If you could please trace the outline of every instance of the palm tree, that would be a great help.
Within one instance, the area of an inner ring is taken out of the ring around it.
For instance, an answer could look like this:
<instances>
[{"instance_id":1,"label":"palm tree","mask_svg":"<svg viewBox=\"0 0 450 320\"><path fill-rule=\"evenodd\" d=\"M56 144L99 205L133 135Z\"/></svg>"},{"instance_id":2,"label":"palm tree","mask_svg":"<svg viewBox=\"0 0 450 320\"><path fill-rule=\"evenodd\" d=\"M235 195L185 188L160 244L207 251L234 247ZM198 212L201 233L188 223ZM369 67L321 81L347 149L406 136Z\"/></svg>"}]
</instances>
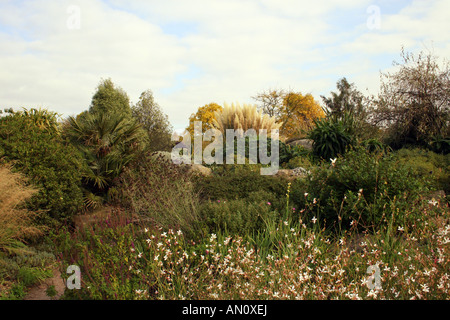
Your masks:
<instances>
[{"instance_id":1,"label":"palm tree","mask_svg":"<svg viewBox=\"0 0 450 320\"><path fill-rule=\"evenodd\" d=\"M84 169L84 178L88 188L95 192L105 192L111 185L113 179L119 175L124 167L131 161L135 159L144 146L143 142L145 138L140 124L126 115L117 113L95 112L96 113L85 112L75 117L69 117L64 124L64 135L77 147L84 157L86 165Z\"/></svg>"}]
</instances>

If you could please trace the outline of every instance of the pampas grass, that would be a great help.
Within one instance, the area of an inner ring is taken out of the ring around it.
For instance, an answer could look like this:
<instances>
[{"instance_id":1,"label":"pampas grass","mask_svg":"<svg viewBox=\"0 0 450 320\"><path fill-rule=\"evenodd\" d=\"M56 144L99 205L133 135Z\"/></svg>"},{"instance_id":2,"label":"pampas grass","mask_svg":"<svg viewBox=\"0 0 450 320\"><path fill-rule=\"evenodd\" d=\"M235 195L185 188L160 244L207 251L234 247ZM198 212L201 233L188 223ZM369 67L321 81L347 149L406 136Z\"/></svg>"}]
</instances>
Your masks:
<instances>
[{"instance_id":1,"label":"pampas grass","mask_svg":"<svg viewBox=\"0 0 450 320\"><path fill-rule=\"evenodd\" d=\"M257 133L262 129L266 129L269 137L272 129L279 129L282 123L277 123L275 118L257 111L256 105L244 104L242 106L237 103L229 105L225 103L222 111L215 111L215 120L213 120L213 125L225 135L225 130L230 129L236 130L240 129L245 132L249 129L254 129Z\"/></svg>"}]
</instances>

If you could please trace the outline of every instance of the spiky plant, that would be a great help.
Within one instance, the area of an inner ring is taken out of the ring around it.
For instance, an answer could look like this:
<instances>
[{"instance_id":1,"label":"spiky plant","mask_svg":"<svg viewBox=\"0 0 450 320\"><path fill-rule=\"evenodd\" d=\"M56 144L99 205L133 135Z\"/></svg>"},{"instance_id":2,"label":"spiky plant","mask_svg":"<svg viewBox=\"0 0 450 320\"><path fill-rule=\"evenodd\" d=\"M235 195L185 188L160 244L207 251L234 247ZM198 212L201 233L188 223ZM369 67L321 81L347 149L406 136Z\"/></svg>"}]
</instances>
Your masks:
<instances>
[{"instance_id":1,"label":"spiky plant","mask_svg":"<svg viewBox=\"0 0 450 320\"><path fill-rule=\"evenodd\" d=\"M86 165L85 174L85 179L88 185L96 191L102 192L107 190L113 179L119 175L125 165L134 159L140 151L141 147L140 143L143 139L139 124L125 116L117 113L106 113L102 112L94 113L87 112L81 114L77 117L69 117L64 126L64 135L80 150L84 157Z\"/></svg>"}]
</instances>

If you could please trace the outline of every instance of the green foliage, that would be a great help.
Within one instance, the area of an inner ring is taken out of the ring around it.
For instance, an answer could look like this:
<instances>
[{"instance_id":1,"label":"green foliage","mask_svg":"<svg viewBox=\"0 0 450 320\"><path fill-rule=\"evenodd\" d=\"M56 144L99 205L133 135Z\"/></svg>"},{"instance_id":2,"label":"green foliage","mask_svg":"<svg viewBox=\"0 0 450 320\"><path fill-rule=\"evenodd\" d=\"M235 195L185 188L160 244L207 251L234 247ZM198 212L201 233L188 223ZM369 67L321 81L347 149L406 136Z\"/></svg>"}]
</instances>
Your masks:
<instances>
[{"instance_id":1,"label":"green foliage","mask_svg":"<svg viewBox=\"0 0 450 320\"><path fill-rule=\"evenodd\" d=\"M444 155L440 154L424 149L417 148L411 149L402 148L394 153L401 164L410 168L411 170L418 178L425 179L436 189L440 190L444 190L447 195L450 191L450 154Z\"/></svg>"},{"instance_id":2,"label":"green foliage","mask_svg":"<svg viewBox=\"0 0 450 320\"><path fill-rule=\"evenodd\" d=\"M431 143L430 141L428 148L434 152L444 154L446 155L450 153L450 137L445 138L439 135L431 137Z\"/></svg>"},{"instance_id":3,"label":"green foliage","mask_svg":"<svg viewBox=\"0 0 450 320\"><path fill-rule=\"evenodd\" d=\"M253 192L261 192L265 191L274 194L278 197L284 197L286 190L287 181L279 177L261 175L259 171L247 170L239 165L234 165L229 170L225 170L219 174L203 177L197 177L195 180L195 189L199 194L201 199L220 200L226 200L246 198Z\"/></svg>"},{"instance_id":4,"label":"green foliage","mask_svg":"<svg viewBox=\"0 0 450 320\"><path fill-rule=\"evenodd\" d=\"M80 169L83 165L82 158L75 148L65 142L53 129L57 127L56 118L51 115L44 121L35 121L37 113L33 112L24 113L18 112L0 118L0 157L13 162L15 168L25 174L33 185L39 188L39 192L30 199L29 203L32 210L41 210L46 213L42 216L43 221L48 224L68 218L80 210L82 206L81 175ZM32 114L31 119L25 114ZM38 114L45 114L43 111Z\"/></svg>"},{"instance_id":5,"label":"green foliage","mask_svg":"<svg viewBox=\"0 0 450 320\"><path fill-rule=\"evenodd\" d=\"M34 267L35 268L25 267L21 267L18 271L18 280L22 283L27 287L34 285L52 276L52 271L44 268L40 268Z\"/></svg>"},{"instance_id":6,"label":"green foliage","mask_svg":"<svg viewBox=\"0 0 450 320\"><path fill-rule=\"evenodd\" d=\"M356 145L356 138L354 128L354 121L352 115L348 114L342 118L331 116L324 118L314 120L315 126L308 134L308 138L313 140L313 154L319 158L327 160L331 158L334 158L339 155L343 155L349 147Z\"/></svg>"},{"instance_id":7,"label":"green foliage","mask_svg":"<svg viewBox=\"0 0 450 320\"><path fill-rule=\"evenodd\" d=\"M197 205L198 199L193 186L190 180L190 175L186 173L186 169L172 163L170 159L166 159L163 155L155 156L148 154L141 157L125 169L118 179L117 188L117 203L126 208L132 213L142 218L151 220L157 225L166 229L171 228L176 229L180 229L188 236L193 236L198 230L198 218Z\"/></svg>"},{"instance_id":8,"label":"green foliage","mask_svg":"<svg viewBox=\"0 0 450 320\"><path fill-rule=\"evenodd\" d=\"M297 158L308 155L309 153L310 152L303 147L299 145L295 146L284 143L280 141L279 144L279 161L280 165L290 162L291 159Z\"/></svg>"},{"instance_id":9,"label":"green foliage","mask_svg":"<svg viewBox=\"0 0 450 320\"><path fill-rule=\"evenodd\" d=\"M305 169L309 169L310 168L314 165L312 159L310 159L310 156L297 156L292 158L291 158L286 165L286 168L291 169L301 167Z\"/></svg>"},{"instance_id":10,"label":"green foliage","mask_svg":"<svg viewBox=\"0 0 450 320\"><path fill-rule=\"evenodd\" d=\"M83 174L85 184L89 190L100 193L106 192L111 185L113 180L120 174L125 166L139 155L142 149L141 141L142 137L142 131L140 131L140 125L135 122L137 121L129 120L124 114L96 112L98 113L82 113L77 118L69 117L65 124L63 134L80 152L83 156L85 163Z\"/></svg>"},{"instance_id":11,"label":"green foliage","mask_svg":"<svg viewBox=\"0 0 450 320\"><path fill-rule=\"evenodd\" d=\"M12 285L9 290L0 291L0 299L23 299L26 294L27 288L53 275L50 266L55 263L55 256L50 252L51 248L48 248L43 245L36 245L34 246L27 246L25 250L8 255L0 253L0 289L2 283L11 283Z\"/></svg>"},{"instance_id":12,"label":"green foliage","mask_svg":"<svg viewBox=\"0 0 450 320\"><path fill-rule=\"evenodd\" d=\"M440 205L432 208L411 203L408 209L422 213L417 217L415 225L400 231L392 217L392 212L405 210L392 201L386 211L390 216L387 230L373 234L358 234L344 233L336 240L323 231L317 222L310 228L291 219L266 220L265 227L247 237L220 232L206 235L196 242L187 240L184 235L176 230L159 230L143 225L129 224L120 213L83 230L71 234L62 230L54 241L61 258L62 269L73 264L80 266L83 277L80 290L66 290L65 298L72 299L126 300L137 299L201 300L210 299L373 299L446 299L450 288L447 274L449 269L448 224L448 208ZM382 290L369 290L365 284L368 278L367 267L376 263L381 268Z\"/></svg>"},{"instance_id":13,"label":"green foliage","mask_svg":"<svg viewBox=\"0 0 450 320\"><path fill-rule=\"evenodd\" d=\"M95 225L74 233L64 232L55 235L54 241L65 262L64 268L71 264L75 264L80 267L83 278L88 283L92 282L89 290L83 285L81 290L67 290L64 297L68 299L78 298L83 299L132 299L135 293L136 285L141 279L130 277L137 272L129 268L132 263L137 241L137 237L134 226L117 214L95 223ZM68 277L65 273L61 275ZM153 276L149 273L149 277Z\"/></svg>"},{"instance_id":14,"label":"green foliage","mask_svg":"<svg viewBox=\"0 0 450 320\"><path fill-rule=\"evenodd\" d=\"M91 113L116 113L131 117L131 111L130 100L126 92L122 88L115 86L111 79L107 79L101 81L97 88L97 90L92 99L91 105L89 111Z\"/></svg>"},{"instance_id":15,"label":"green foliage","mask_svg":"<svg viewBox=\"0 0 450 320\"><path fill-rule=\"evenodd\" d=\"M417 198L422 191L426 191L426 184L415 176L411 170L397 161L392 153L372 153L360 147L346 153L345 157L339 156L334 164L324 163L314 171L306 189L307 201L311 202L312 198L317 205L308 213L326 221L327 226L342 229L348 229L352 220L359 221L359 225L370 229L375 228L385 221L391 213L388 209L404 210L393 212L396 222L405 221L408 208Z\"/></svg>"},{"instance_id":16,"label":"green foliage","mask_svg":"<svg viewBox=\"0 0 450 320\"><path fill-rule=\"evenodd\" d=\"M141 94L139 102L134 106L132 108L132 115L142 126L148 137L148 146L149 151L169 151L172 144L171 137L172 128L169 122L167 115L164 114L160 106L154 100L153 94L149 89Z\"/></svg>"},{"instance_id":17,"label":"green foliage","mask_svg":"<svg viewBox=\"0 0 450 320\"><path fill-rule=\"evenodd\" d=\"M385 146L382 142L377 139L373 138L369 139L367 139L361 142L361 146L363 146L367 150L370 152L379 152L385 150L387 146Z\"/></svg>"},{"instance_id":18,"label":"green foliage","mask_svg":"<svg viewBox=\"0 0 450 320\"><path fill-rule=\"evenodd\" d=\"M256 193L252 193L247 199L225 200L207 201L200 206L199 211L200 218L207 226L210 233L222 232L223 234L238 235L244 236L263 229L267 220L276 220L279 215L274 209L274 205L268 200L274 196L266 193L263 200L258 196L259 200L253 200Z\"/></svg>"}]
</instances>

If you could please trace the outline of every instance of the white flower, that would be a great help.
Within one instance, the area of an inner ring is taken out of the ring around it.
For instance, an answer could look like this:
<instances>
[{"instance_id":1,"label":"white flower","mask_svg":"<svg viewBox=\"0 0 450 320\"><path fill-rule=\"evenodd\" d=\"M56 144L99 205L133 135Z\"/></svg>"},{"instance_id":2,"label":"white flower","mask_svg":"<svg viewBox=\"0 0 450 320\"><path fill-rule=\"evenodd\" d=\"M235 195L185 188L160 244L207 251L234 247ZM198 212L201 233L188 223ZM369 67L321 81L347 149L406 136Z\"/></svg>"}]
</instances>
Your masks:
<instances>
[{"instance_id":1,"label":"white flower","mask_svg":"<svg viewBox=\"0 0 450 320\"><path fill-rule=\"evenodd\" d=\"M425 284L421 284L422 290L424 292L429 292L429 287Z\"/></svg>"},{"instance_id":2,"label":"white flower","mask_svg":"<svg viewBox=\"0 0 450 320\"><path fill-rule=\"evenodd\" d=\"M369 297L371 297L375 299L377 296L377 292L374 290L370 290L368 294L366 295Z\"/></svg>"},{"instance_id":3,"label":"white flower","mask_svg":"<svg viewBox=\"0 0 450 320\"><path fill-rule=\"evenodd\" d=\"M331 159L330 157L331 165L334 166L335 166L335 161L336 163L337 158Z\"/></svg>"},{"instance_id":4,"label":"white flower","mask_svg":"<svg viewBox=\"0 0 450 320\"><path fill-rule=\"evenodd\" d=\"M304 196L307 197L308 195L307 191L306 193L305 191Z\"/></svg>"},{"instance_id":5,"label":"white flower","mask_svg":"<svg viewBox=\"0 0 450 320\"><path fill-rule=\"evenodd\" d=\"M182 231L180 230L178 230L177 233L178 236L181 236L182 235Z\"/></svg>"},{"instance_id":6,"label":"white flower","mask_svg":"<svg viewBox=\"0 0 450 320\"><path fill-rule=\"evenodd\" d=\"M314 216L311 221L314 223L312 224L315 224L317 220L318 219Z\"/></svg>"},{"instance_id":7,"label":"white flower","mask_svg":"<svg viewBox=\"0 0 450 320\"><path fill-rule=\"evenodd\" d=\"M432 200L428 201L428 203L434 206L435 206L439 203L433 198Z\"/></svg>"},{"instance_id":8,"label":"white flower","mask_svg":"<svg viewBox=\"0 0 450 320\"><path fill-rule=\"evenodd\" d=\"M398 229L398 231L404 231L404 228L399 226Z\"/></svg>"},{"instance_id":9,"label":"white flower","mask_svg":"<svg viewBox=\"0 0 450 320\"><path fill-rule=\"evenodd\" d=\"M141 252L138 254L138 258L141 258L142 257L142 253Z\"/></svg>"},{"instance_id":10,"label":"white flower","mask_svg":"<svg viewBox=\"0 0 450 320\"><path fill-rule=\"evenodd\" d=\"M149 230L146 228L144 228L144 232L147 233Z\"/></svg>"},{"instance_id":11,"label":"white flower","mask_svg":"<svg viewBox=\"0 0 450 320\"><path fill-rule=\"evenodd\" d=\"M167 233L165 232L164 232L160 235L163 237L167 237Z\"/></svg>"}]
</instances>

